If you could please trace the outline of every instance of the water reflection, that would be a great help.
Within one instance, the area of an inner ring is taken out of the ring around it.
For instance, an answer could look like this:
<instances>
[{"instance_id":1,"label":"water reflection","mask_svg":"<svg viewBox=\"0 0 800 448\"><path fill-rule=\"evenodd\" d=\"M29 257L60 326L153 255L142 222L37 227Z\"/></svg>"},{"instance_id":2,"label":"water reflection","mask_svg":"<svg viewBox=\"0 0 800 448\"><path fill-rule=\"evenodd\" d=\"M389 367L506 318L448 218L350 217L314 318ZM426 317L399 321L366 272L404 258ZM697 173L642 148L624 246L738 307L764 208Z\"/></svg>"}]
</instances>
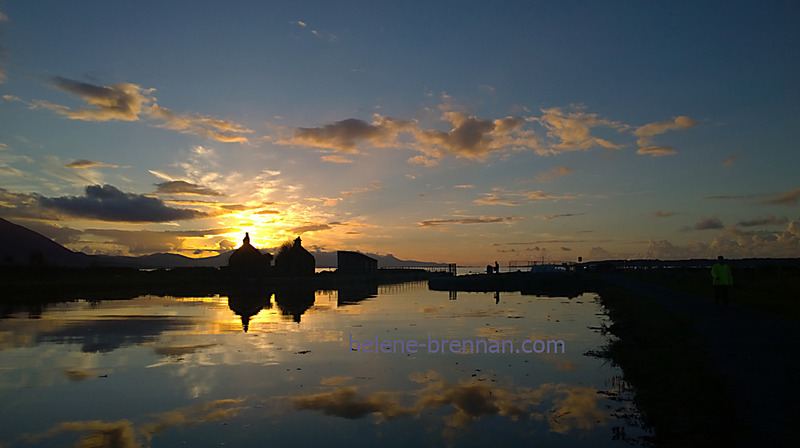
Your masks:
<instances>
[{"instance_id":1,"label":"water reflection","mask_svg":"<svg viewBox=\"0 0 800 448\"><path fill-rule=\"evenodd\" d=\"M250 319L255 316L263 309L270 309L272 305L270 299L272 294L269 290L240 288L230 292L228 296L228 305L231 311L232 311L241 318L243 330L246 334L249 328Z\"/></svg>"},{"instance_id":2,"label":"water reflection","mask_svg":"<svg viewBox=\"0 0 800 448\"><path fill-rule=\"evenodd\" d=\"M620 372L599 360L581 355L604 344L597 331L599 307L589 293L575 300L526 296L515 292L489 293L462 292L455 301L448 292L428 291L425 284L357 285L336 291L318 291L308 288L241 288L223 295L200 297L145 297L89 303L85 301L49 305L35 320L20 312L10 312L0 323L0 420L1 446L171 446L181 444L247 446L262 440L295 444L328 443L335 437L355 438L354 444L492 446L536 440L542 446L617 446L614 433L640 434L644 432L617 415L635 415L629 392L621 393L615 383ZM562 339L568 344L566 354L395 353L372 355L349 353L348 339L382 338L421 341L430 335L442 339L509 339L518 344L526 340Z\"/></svg>"}]
</instances>

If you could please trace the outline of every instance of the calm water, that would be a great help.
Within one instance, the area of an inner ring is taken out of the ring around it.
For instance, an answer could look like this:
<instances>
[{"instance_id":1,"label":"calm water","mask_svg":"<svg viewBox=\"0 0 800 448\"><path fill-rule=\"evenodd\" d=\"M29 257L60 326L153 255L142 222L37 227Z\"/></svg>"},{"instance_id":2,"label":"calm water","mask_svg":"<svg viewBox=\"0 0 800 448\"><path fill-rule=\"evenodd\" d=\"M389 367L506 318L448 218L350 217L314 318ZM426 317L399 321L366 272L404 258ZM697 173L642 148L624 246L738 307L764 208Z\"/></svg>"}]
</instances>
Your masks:
<instances>
[{"instance_id":1,"label":"calm water","mask_svg":"<svg viewBox=\"0 0 800 448\"><path fill-rule=\"evenodd\" d=\"M378 287L365 300L363 291L315 291L227 297L166 297L144 296L129 300L82 301L50 305L37 316L17 312L0 321L0 446L164 447L169 446L250 446L287 443L302 445L340 443L392 446L492 446L521 443L543 446L629 446L620 437L644 434L624 417L634 411L617 368L583 353L600 348L605 340L596 330L604 317L592 293L569 299L526 296L515 293L454 293L429 291L424 282ZM349 341L380 340L428 343L429 337L436 340L513 341L517 351L525 340L563 340L565 353L429 353L429 348L419 346L416 353L351 353Z\"/></svg>"}]
</instances>

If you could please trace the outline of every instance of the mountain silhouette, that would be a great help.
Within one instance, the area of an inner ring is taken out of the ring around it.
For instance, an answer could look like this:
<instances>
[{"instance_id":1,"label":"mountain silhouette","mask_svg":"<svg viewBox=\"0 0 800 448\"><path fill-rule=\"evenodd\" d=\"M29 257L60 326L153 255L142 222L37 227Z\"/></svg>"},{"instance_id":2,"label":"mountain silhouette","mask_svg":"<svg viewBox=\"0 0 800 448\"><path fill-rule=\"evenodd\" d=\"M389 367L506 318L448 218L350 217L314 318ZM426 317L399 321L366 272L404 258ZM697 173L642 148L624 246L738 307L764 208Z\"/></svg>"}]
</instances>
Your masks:
<instances>
[{"instance_id":1,"label":"mountain silhouette","mask_svg":"<svg viewBox=\"0 0 800 448\"><path fill-rule=\"evenodd\" d=\"M91 265L92 257L79 252L74 252L38 233L25 227L13 223L0 217L0 265L22 265L43 264L64 266L85 267Z\"/></svg>"},{"instance_id":2,"label":"mountain silhouette","mask_svg":"<svg viewBox=\"0 0 800 448\"><path fill-rule=\"evenodd\" d=\"M0 218L0 266L7 265L25 266L40 264L71 267L106 266L155 269L185 267L216 267L227 266L231 251L214 256L201 258L193 258L171 253L157 253L141 256L88 255L81 252L72 251L41 234L25 227ZM378 260L379 267L424 266L443 265L440 263L400 260L391 254L383 255L364 253ZM336 267L336 251L328 251L310 250L317 261L317 267Z\"/></svg>"}]
</instances>

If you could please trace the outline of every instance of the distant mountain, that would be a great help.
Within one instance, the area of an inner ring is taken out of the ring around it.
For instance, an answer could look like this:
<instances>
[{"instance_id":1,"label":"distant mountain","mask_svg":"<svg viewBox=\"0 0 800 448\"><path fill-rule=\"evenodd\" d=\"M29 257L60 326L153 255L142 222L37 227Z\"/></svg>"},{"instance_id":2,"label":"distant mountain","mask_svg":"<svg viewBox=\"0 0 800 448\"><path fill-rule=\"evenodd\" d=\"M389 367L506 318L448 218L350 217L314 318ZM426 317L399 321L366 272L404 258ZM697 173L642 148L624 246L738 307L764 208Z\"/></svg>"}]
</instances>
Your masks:
<instances>
[{"instance_id":1,"label":"distant mountain","mask_svg":"<svg viewBox=\"0 0 800 448\"><path fill-rule=\"evenodd\" d=\"M68 266L85 267L91 265L92 257L79 252L74 252L38 233L27 228L13 223L0 217L0 265L40 265L44 264Z\"/></svg>"},{"instance_id":2,"label":"distant mountain","mask_svg":"<svg viewBox=\"0 0 800 448\"><path fill-rule=\"evenodd\" d=\"M446 266L446 264L440 263L397 259L393 254L382 255L371 253L362 253L377 260L379 268L398 267L431 266ZM315 258L317 267L337 267L337 251L310 251Z\"/></svg>"},{"instance_id":3,"label":"distant mountain","mask_svg":"<svg viewBox=\"0 0 800 448\"><path fill-rule=\"evenodd\" d=\"M55 242L47 237L27 228L0 218L0 265L31 265L40 264L75 267L87 267L93 265L152 269L186 267L214 267L227 266L231 251L216 256L201 258L192 258L177 254L159 253L136 257L129 256L89 255L79 252L74 252ZM401 260L390 254L384 255L365 253L371 257L377 259L379 267L423 266L440 265L439 263ZM317 267L337 267L337 251L310 251L315 258Z\"/></svg>"}]
</instances>

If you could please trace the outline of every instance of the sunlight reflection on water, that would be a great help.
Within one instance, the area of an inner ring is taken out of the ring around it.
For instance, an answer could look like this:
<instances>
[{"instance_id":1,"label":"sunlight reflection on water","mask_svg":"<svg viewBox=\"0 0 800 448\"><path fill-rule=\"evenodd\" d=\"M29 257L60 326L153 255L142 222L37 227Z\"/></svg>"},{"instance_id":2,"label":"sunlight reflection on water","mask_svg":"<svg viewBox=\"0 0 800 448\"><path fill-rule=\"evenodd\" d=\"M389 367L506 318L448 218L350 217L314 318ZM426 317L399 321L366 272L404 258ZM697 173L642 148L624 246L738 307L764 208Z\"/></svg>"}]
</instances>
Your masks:
<instances>
[{"instance_id":1,"label":"sunlight reflection on water","mask_svg":"<svg viewBox=\"0 0 800 448\"><path fill-rule=\"evenodd\" d=\"M0 417L5 423L0 431L2 446L119 446L172 446L179 443L243 445L251 441L326 443L333 439L355 444L480 446L534 441L543 446L623 446L612 434L640 435L645 432L618 416L634 412L618 370L604 361L583 355L604 345L604 338L594 330L602 317L593 293L572 299L547 298L502 292L498 303L493 293L457 293L429 291L425 283L404 284L336 291L263 291L211 297L138 297L134 299L51 304L36 320L18 312L0 320ZM526 340L564 340L566 353L427 353L351 353L350 339L427 340L428 336L442 340L509 339L518 347ZM121 444L91 445L104 438Z\"/></svg>"}]
</instances>

